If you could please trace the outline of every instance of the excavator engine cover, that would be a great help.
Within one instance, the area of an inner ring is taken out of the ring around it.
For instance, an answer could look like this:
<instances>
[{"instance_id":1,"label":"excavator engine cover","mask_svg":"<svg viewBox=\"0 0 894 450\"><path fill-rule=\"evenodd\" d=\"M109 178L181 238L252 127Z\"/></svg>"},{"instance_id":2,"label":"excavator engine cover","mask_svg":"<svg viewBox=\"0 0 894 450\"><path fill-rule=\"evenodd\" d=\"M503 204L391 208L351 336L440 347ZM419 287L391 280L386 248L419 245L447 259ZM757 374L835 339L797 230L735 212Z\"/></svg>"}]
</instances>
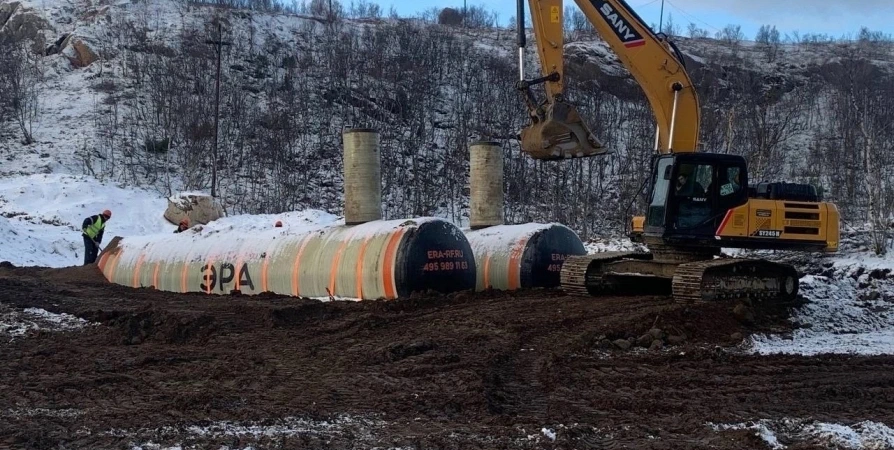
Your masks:
<instances>
[{"instance_id":1,"label":"excavator engine cover","mask_svg":"<svg viewBox=\"0 0 894 450\"><path fill-rule=\"evenodd\" d=\"M589 157L607 154L609 150L598 140L583 122L575 108L567 103L563 102L555 102L545 106L545 113L540 120L521 130L521 149L535 159L548 160L554 160Z\"/></svg>"}]
</instances>

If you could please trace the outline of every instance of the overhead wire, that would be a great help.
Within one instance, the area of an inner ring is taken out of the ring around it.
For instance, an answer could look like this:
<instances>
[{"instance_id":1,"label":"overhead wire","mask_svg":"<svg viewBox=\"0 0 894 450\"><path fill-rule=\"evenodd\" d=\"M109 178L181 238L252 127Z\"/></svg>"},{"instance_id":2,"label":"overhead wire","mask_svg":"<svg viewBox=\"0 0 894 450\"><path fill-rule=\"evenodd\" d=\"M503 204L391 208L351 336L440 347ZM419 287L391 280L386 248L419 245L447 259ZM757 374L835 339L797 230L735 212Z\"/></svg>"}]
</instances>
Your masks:
<instances>
[{"instance_id":1,"label":"overhead wire","mask_svg":"<svg viewBox=\"0 0 894 450\"><path fill-rule=\"evenodd\" d=\"M641 8L655 3L660 0L654 0L650 1L641 5L636 6L635 9Z\"/></svg>"},{"instance_id":2,"label":"overhead wire","mask_svg":"<svg viewBox=\"0 0 894 450\"><path fill-rule=\"evenodd\" d=\"M665 0L669 5L682 14L690 19L701 23L717 31L722 31L721 29L714 26L696 17L679 7L669 0Z\"/></svg>"}]
</instances>

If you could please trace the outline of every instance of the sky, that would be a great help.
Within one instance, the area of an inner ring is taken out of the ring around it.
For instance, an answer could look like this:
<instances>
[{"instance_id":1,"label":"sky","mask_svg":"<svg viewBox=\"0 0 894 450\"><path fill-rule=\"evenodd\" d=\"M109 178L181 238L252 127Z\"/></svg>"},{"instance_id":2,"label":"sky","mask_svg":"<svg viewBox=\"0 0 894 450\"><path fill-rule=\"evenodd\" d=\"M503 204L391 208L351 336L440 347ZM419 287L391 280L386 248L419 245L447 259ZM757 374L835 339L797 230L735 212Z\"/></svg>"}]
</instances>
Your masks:
<instances>
[{"instance_id":1,"label":"sky","mask_svg":"<svg viewBox=\"0 0 894 450\"><path fill-rule=\"evenodd\" d=\"M752 40L762 24L775 25L782 35L796 31L803 35L809 33L827 34L837 38L846 35L856 35L862 26L889 34L894 34L894 0L664 0L664 19L671 17L684 34L688 24L692 22L709 32L711 36L729 24L739 25L748 40ZM378 0L386 12L392 4L400 15L411 15L434 7L463 6L463 0ZM510 0L468 0L468 6L483 6L498 13L500 23L505 25L515 14L516 9L515 2ZM648 23L657 25L661 16L661 0L627 0L631 7ZM566 0L564 5L575 7L574 1ZM342 0L349 4L351 0Z\"/></svg>"}]
</instances>

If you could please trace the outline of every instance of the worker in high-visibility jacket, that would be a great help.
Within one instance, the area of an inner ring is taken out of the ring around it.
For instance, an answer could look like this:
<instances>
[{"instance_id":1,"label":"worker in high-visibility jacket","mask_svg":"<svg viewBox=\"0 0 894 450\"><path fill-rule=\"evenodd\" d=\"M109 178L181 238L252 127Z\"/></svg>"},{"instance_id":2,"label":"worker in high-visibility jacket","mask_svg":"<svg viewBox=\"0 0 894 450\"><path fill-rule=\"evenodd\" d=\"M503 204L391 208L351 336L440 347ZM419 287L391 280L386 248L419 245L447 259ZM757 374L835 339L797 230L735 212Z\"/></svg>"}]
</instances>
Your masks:
<instances>
[{"instance_id":1,"label":"worker in high-visibility jacket","mask_svg":"<svg viewBox=\"0 0 894 450\"><path fill-rule=\"evenodd\" d=\"M106 224L111 219L111 211L107 209L100 214L91 216L85 219L82 226L82 235L84 239L85 250L84 259L84 265L92 264L96 260Z\"/></svg>"}]
</instances>

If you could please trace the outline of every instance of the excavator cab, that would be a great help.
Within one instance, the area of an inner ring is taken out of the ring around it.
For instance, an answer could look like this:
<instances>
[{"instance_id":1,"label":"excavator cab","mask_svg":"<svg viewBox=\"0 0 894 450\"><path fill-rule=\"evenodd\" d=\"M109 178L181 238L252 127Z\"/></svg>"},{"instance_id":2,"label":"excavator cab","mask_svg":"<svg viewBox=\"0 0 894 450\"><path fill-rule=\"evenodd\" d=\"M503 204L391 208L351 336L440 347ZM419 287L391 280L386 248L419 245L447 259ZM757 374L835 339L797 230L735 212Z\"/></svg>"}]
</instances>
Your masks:
<instances>
[{"instance_id":1,"label":"excavator cab","mask_svg":"<svg viewBox=\"0 0 894 450\"><path fill-rule=\"evenodd\" d=\"M652 188L644 232L647 236L660 236L667 243L716 246L715 234L729 209L748 203L747 174L746 161L741 156L706 153L680 153L663 155L655 159Z\"/></svg>"},{"instance_id":2,"label":"excavator cab","mask_svg":"<svg viewBox=\"0 0 894 450\"><path fill-rule=\"evenodd\" d=\"M531 124L520 131L521 149L535 159L548 160L589 157L606 154L608 150L589 129L573 106L561 100L545 103L531 115Z\"/></svg>"}]
</instances>

